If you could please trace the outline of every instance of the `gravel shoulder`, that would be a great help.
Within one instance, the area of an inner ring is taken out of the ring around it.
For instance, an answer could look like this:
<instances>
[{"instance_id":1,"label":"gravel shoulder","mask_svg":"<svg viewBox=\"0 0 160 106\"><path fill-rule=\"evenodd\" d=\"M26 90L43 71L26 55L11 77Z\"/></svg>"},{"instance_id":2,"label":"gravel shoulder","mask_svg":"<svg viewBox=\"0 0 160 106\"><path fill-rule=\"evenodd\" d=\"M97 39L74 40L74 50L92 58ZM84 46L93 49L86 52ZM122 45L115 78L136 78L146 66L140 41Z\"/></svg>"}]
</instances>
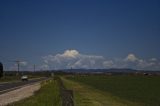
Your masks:
<instances>
[{"instance_id":1,"label":"gravel shoulder","mask_svg":"<svg viewBox=\"0 0 160 106\"><path fill-rule=\"evenodd\" d=\"M33 95L35 91L39 90L41 86L40 83L40 82L37 83L29 85L26 85L18 89L5 93L0 95L0 106L4 106L11 103L18 101Z\"/></svg>"}]
</instances>

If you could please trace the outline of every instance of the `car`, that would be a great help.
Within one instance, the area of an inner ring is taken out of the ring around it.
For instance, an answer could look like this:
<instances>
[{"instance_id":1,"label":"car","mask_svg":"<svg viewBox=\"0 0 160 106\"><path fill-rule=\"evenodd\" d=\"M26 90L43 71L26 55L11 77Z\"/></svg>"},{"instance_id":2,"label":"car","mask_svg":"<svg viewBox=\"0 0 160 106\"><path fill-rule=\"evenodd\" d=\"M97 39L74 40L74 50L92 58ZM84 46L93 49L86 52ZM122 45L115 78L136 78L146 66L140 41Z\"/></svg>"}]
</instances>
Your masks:
<instances>
[{"instance_id":1,"label":"car","mask_svg":"<svg viewBox=\"0 0 160 106\"><path fill-rule=\"evenodd\" d=\"M23 75L21 78L22 81L28 81L28 76L27 75Z\"/></svg>"}]
</instances>

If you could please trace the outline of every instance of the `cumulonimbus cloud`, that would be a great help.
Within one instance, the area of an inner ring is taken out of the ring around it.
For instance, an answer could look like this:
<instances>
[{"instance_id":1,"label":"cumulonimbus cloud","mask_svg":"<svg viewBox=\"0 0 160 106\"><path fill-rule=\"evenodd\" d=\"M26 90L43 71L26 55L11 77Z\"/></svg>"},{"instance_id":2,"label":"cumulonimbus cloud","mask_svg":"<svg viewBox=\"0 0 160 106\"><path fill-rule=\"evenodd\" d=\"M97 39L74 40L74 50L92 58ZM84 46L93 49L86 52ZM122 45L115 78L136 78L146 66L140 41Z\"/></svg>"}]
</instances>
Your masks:
<instances>
[{"instance_id":1,"label":"cumulonimbus cloud","mask_svg":"<svg viewBox=\"0 0 160 106\"><path fill-rule=\"evenodd\" d=\"M102 64L105 58L103 56L87 55L81 54L76 50L66 50L65 52L61 54L51 55L45 56L43 57L44 63L50 67L50 68L57 69L61 69L76 68L101 68L102 66Z\"/></svg>"},{"instance_id":2,"label":"cumulonimbus cloud","mask_svg":"<svg viewBox=\"0 0 160 106\"><path fill-rule=\"evenodd\" d=\"M50 55L44 56L42 57L44 62L43 67L49 69L68 69L73 68L78 69L82 68L83 69L97 69L114 68L128 68L141 69L156 70L160 69L160 64L158 60L159 59L153 58L147 60L139 58L134 54L133 53L129 54L124 58L116 59L110 59L110 60L102 56L92 55L81 54L79 51L75 50L67 50L63 53L54 55Z\"/></svg>"}]
</instances>

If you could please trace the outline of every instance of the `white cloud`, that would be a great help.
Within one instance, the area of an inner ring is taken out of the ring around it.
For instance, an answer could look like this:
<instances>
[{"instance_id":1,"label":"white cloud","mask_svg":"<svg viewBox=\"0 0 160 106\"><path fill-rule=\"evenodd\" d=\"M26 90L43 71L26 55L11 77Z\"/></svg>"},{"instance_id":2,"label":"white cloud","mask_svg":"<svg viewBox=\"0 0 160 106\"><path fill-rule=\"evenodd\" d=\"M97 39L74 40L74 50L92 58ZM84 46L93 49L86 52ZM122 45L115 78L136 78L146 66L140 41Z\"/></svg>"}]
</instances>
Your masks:
<instances>
[{"instance_id":1,"label":"white cloud","mask_svg":"<svg viewBox=\"0 0 160 106\"><path fill-rule=\"evenodd\" d=\"M81 54L76 50L66 50L65 52L61 54L53 55L44 56L43 58L44 62L50 66L51 67L55 69L60 69L69 68L73 67L71 68L100 68L102 67L102 63L104 59L104 57L103 56L87 55Z\"/></svg>"},{"instance_id":2,"label":"white cloud","mask_svg":"<svg viewBox=\"0 0 160 106\"><path fill-rule=\"evenodd\" d=\"M40 68L40 70L49 70L50 69L49 65L45 64L43 64Z\"/></svg>"},{"instance_id":3,"label":"white cloud","mask_svg":"<svg viewBox=\"0 0 160 106\"><path fill-rule=\"evenodd\" d=\"M27 62L26 61L22 61L21 63L20 61L20 65L25 66L27 65Z\"/></svg>"},{"instance_id":4,"label":"white cloud","mask_svg":"<svg viewBox=\"0 0 160 106\"><path fill-rule=\"evenodd\" d=\"M130 62L134 62L138 60L138 59L134 54L130 54L123 60Z\"/></svg>"},{"instance_id":5,"label":"white cloud","mask_svg":"<svg viewBox=\"0 0 160 106\"><path fill-rule=\"evenodd\" d=\"M146 68L151 66L155 64L153 62L149 62L144 60L139 60L137 66L140 68Z\"/></svg>"},{"instance_id":6,"label":"white cloud","mask_svg":"<svg viewBox=\"0 0 160 106\"><path fill-rule=\"evenodd\" d=\"M140 58L139 58L134 54L133 53L129 54L124 58L120 58L112 59L109 60L103 57L104 56L90 55L82 54L76 50L66 50L64 53L60 54L53 55L49 55L42 57L44 62L44 65L41 66L45 69L62 69L79 68L92 69L96 69L101 68L99 69L108 68L125 68L142 69L160 69L160 67L158 59L154 58L149 59L147 60Z\"/></svg>"},{"instance_id":7,"label":"white cloud","mask_svg":"<svg viewBox=\"0 0 160 106\"><path fill-rule=\"evenodd\" d=\"M158 63L157 65L158 59L154 58L153 58L146 60L145 60L141 58L136 57L134 54L130 54L123 60L127 63L124 64L128 64L127 67L129 67L139 69L156 69L154 68L158 66L159 67Z\"/></svg>"},{"instance_id":8,"label":"white cloud","mask_svg":"<svg viewBox=\"0 0 160 106\"><path fill-rule=\"evenodd\" d=\"M150 61L157 61L159 60L155 58L151 58Z\"/></svg>"},{"instance_id":9,"label":"white cloud","mask_svg":"<svg viewBox=\"0 0 160 106\"><path fill-rule=\"evenodd\" d=\"M75 58L80 55L78 51L74 50L66 50L61 56L68 58Z\"/></svg>"},{"instance_id":10,"label":"white cloud","mask_svg":"<svg viewBox=\"0 0 160 106\"><path fill-rule=\"evenodd\" d=\"M114 68L115 66L114 62L111 60L107 61L105 61L103 62L103 66L106 68Z\"/></svg>"}]
</instances>

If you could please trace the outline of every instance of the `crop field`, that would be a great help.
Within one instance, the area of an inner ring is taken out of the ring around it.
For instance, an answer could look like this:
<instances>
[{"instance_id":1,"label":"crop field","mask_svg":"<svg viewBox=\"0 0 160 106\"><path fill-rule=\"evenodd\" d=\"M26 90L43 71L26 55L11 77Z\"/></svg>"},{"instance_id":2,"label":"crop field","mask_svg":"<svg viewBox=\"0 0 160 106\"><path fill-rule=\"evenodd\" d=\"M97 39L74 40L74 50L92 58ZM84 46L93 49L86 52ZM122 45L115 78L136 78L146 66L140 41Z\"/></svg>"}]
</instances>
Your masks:
<instances>
[{"instance_id":1,"label":"crop field","mask_svg":"<svg viewBox=\"0 0 160 106\"><path fill-rule=\"evenodd\" d=\"M85 85L97 90L104 92L104 95L107 94L113 95L111 96L109 97L115 97L119 98L120 102L124 102L124 104L126 103L126 106L131 106L126 102L123 101L127 101L133 103L132 105L134 106L134 102L135 104L135 106L160 106L160 76L142 76L120 75L109 76L101 75L96 75L84 76L76 75L78 76L66 77L66 79L72 81L77 82L80 84ZM101 97L96 97L99 98Z\"/></svg>"}]
</instances>

